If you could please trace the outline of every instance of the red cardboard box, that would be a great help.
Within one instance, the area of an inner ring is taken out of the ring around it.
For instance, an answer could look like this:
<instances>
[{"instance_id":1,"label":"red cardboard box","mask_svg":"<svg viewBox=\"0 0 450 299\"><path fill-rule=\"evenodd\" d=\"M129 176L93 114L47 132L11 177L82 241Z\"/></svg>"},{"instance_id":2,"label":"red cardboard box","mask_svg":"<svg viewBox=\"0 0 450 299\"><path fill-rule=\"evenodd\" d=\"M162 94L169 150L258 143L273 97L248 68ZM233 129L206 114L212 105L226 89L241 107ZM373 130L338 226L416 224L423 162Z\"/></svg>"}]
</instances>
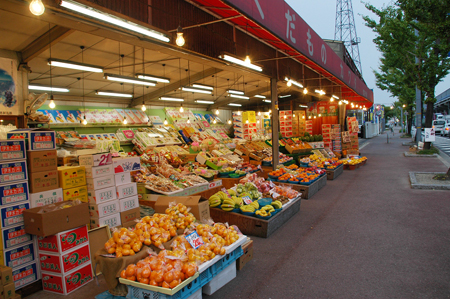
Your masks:
<instances>
[{"instance_id":1,"label":"red cardboard box","mask_svg":"<svg viewBox=\"0 0 450 299\"><path fill-rule=\"evenodd\" d=\"M42 272L43 290L51 292L66 295L71 293L81 287L87 284L93 280L91 263L90 262L77 268L66 274L59 274Z\"/></svg>"},{"instance_id":2,"label":"red cardboard box","mask_svg":"<svg viewBox=\"0 0 450 299\"><path fill-rule=\"evenodd\" d=\"M62 273L62 274L70 272L70 271L91 261L90 251L89 244L85 244L75 248L63 254L52 253L44 252L39 252L39 259L41 267L41 271L49 272L54 273Z\"/></svg>"},{"instance_id":3,"label":"red cardboard box","mask_svg":"<svg viewBox=\"0 0 450 299\"><path fill-rule=\"evenodd\" d=\"M51 236L45 237L38 237L38 248L39 252L44 251L48 252L52 252L61 254L73 248L84 244L88 244L88 233L87 226L85 225L77 228L65 231Z\"/></svg>"}]
</instances>

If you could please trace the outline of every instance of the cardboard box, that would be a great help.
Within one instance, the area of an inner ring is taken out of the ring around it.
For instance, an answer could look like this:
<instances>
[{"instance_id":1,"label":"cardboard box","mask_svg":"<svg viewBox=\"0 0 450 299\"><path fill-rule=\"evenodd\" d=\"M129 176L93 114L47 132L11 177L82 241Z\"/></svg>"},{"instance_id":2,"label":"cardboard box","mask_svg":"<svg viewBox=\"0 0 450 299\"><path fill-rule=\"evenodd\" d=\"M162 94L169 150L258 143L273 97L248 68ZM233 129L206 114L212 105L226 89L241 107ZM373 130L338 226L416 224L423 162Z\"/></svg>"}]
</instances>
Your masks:
<instances>
[{"instance_id":1,"label":"cardboard box","mask_svg":"<svg viewBox=\"0 0 450 299\"><path fill-rule=\"evenodd\" d=\"M10 228L11 227L20 224L24 223L24 219L23 214L25 210L29 209L29 207L30 207L28 202L25 203L12 205L8 206L2 206L0 210L1 221L1 225L2 229Z\"/></svg>"},{"instance_id":2,"label":"cardboard box","mask_svg":"<svg viewBox=\"0 0 450 299\"><path fill-rule=\"evenodd\" d=\"M57 160L58 166L65 166L69 164L74 163L76 160L76 156L67 156L65 157L58 157Z\"/></svg>"},{"instance_id":3,"label":"cardboard box","mask_svg":"<svg viewBox=\"0 0 450 299\"><path fill-rule=\"evenodd\" d=\"M2 286L9 284L13 282L12 268L2 265L0 265L0 275L1 285L4 285Z\"/></svg>"},{"instance_id":4,"label":"cardboard box","mask_svg":"<svg viewBox=\"0 0 450 299\"><path fill-rule=\"evenodd\" d=\"M66 189L72 188L80 186L86 185L86 181L85 168L84 166L60 166L62 167L58 167L59 183L61 188Z\"/></svg>"},{"instance_id":5,"label":"cardboard box","mask_svg":"<svg viewBox=\"0 0 450 299\"><path fill-rule=\"evenodd\" d=\"M34 261L37 256L37 252L35 242L32 241L27 244L23 245L19 247L4 251L4 265L15 269L16 268Z\"/></svg>"},{"instance_id":6,"label":"cardboard box","mask_svg":"<svg viewBox=\"0 0 450 299\"><path fill-rule=\"evenodd\" d=\"M237 270L241 270L247 263L253 259L253 240L249 240L249 241L245 243L242 245L243 255L237 259L236 264Z\"/></svg>"},{"instance_id":7,"label":"cardboard box","mask_svg":"<svg viewBox=\"0 0 450 299\"><path fill-rule=\"evenodd\" d=\"M0 164L0 184L10 184L20 182L18 181L28 180L27 169L25 160L21 160L23 161L8 162Z\"/></svg>"},{"instance_id":8,"label":"cardboard box","mask_svg":"<svg viewBox=\"0 0 450 299\"><path fill-rule=\"evenodd\" d=\"M29 180L30 193L37 193L50 190L56 189L60 187L59 185L58 172L57 170L48 170L50 171L36 172L30 173L30 182Z\"/></svg>"},{"instance_id":9,"label":"cardboard box","mask_svg":"<svg viewBox=\"0 0 450 299\"><path fill-rule=\"evenodd\" d=\"M135 196L124 198L119 200L120 210L120 212L123 212L137 208L139 208L139 204L138 195L135 195ZM123 222L127 222L129 221L125 221Z\"/></svg>"},{"instance_id":10,"label":"cardboard box","mask_svg":"<svg viewBox=\"0 0 450 299\"><path fill-rule=\"evenodd\" d=\"M87 178L86 180L87 188L90 190L95 190L102 189L115 186L115 176L113 175L107 175L109 176L105 176L96 178Z\"/></svg>"},{"instance_id":11,"label":"cardboard box","mask_svg":"<svg viewBox=\"0 0 450 299\"><path fill-rule=\"evenodd\" d=\"M131 174L127 172L128 173L122 173L116 174L114 175L115 179L115 185L118 186L127 184L131 183ZM195 162L195 157L194 160Z\"/></svg>"},{"instance_id":12,"label":"cardboard box","mask_svg":"<svg viewBox=\"0 0 450 299\"><path fill-rule=\"evenodd\" d=\"M36 172L40 172L52 170L56 170L58 166L57 158L57 154L56 150L45 150L43 151L27 151L27 155L28 169L29 173Z\"/></svg>"},{"instance_id":13,"label":"cardboard box","mask_svg":"<svg viewBox=\"0 0 450 299\"><path fill-rule=\"evenodd\" d=\"M27 150L31 150L36 151L43 150L56 149L56 140L55 131L47 129L37 129L34 128L30 129L23 129L13 130L7 133L7 139L25 139L27 147Z\"/></svg>"},{"instance_id":14,"label":"cardboard box","mask_svg":"<svg viewBox=\"0 0 450 299\"><path fill-rule=\"evenodd\" d=\"M77 268L66 274L61 274L42 272L42 276L43 290L46 291L59 294L67 295L73 292L83 286L87 284L93 280L93 275L91 263L89 262Z\"/></svg>"},{"instance_id":15,"label":"cardboard box","mask_svg":"<svg viewBox=\"0 0 450 299\"><path fill-rule=\"evenodd\" d=\"M114 172L116 173L129 172L137 170L140 170L140 157L127 157L125 158L113 158L113 164Z\"/></svg>"},{"instance_id":16,"label":"cardboard box","mask_svg":"<svg viewBox=\"0 0 450 299\"><path fill-rule=\"evenodd\" d=\"M119 201L117 200L113 200L111 201L110 201L98 204L89 204L89 211L90 217L96 218L100 218L115 214L120 212L120 208Z\"/></svg>"},{"instance_id":17,"label":"cardboard box","mask_svg":"<svg viewBox=\"0 0 450 299\"><path fill-rule=\"evenodd\" d=\"M121 185L116 187L117 193L117 198L120 199L137 195L138 194L137 189L137 184L135 183L131 183L129 184Z\"/></svg>"},{"instance_id":18,"label":"cardboard box","mask_svg":"<svg viewBox=\"0 0 450 299\"><path fill-rule=\"evenodd\" d=\"M0 163L13 160L22 160L26 159L26 150L25 141L23 140L0 140Z\"/></svg>"},{"instance_id":19,"label":"cardboard box","mask_svg":"<svg viewBox=\"0 0 450 299\"><path fill-rule=\"evenodd\" d=\"M69 230L89 223L89 207L87 203L83 203L62 209L57 208L68 204L65 201L60 203L55 203L57 209L43 213L39 213L44 207L38 207L24 211L23 216L26 232L32 234L43 237L53 235L63 231Z\"/></svg>"},{"instance_id":20,"label":"cardboard box","mask_svg":"<svg viewBox=\"0 0 450 299\"><path fill-rule=\"evenodd\" d=\"M67 273L76 268L85 264L86 263L91 262L90 248L88 243L87 243L62 254L41 252L39 254L39 259L41 270L42 271L53 273Z\"/></svg>"},{"instance_id":21,"label":"cardboard box","mask_svg":"<svg viewBox=\"0 0 450 299\"><path fill-rule=\"evenodd\" d=\"M14 294L16 295L12 298L17 299L21 299L21 295L17 293Z\"/></svg>"},{"instance_id":22,"label":"cardboard box","mask_svg":"<svg viewBox=\"0 0 450 299\"><path fill-rule=\"evenodd\" d=\"M125 212L120 212L120 217L122 225L123 224L130 222L134 222L133 221L141 218L140 214L140 210L139 205L138 207L124 211Z\"/></svg>"},{"instance_id":23,"label":"cardboard box","mask_svg":"<svg viewBox=\"0 0 450 299\"><path fill-rule=\"evenodd\" d=\"M36 262L33 263L13 270L12 274L16 290L19 289L36 281L39 279L39 268Z\"/></svg>"},{"instance_id":24,"label":"cardboard box","mask_svg":"<svg viewBox=\"0 0 450 299\"><path fill-rule=\"evenodd\" d=\"M14 247L22 245L33 240L33 236L25 232L25 226L23 225L19 225L14 227L13 227L3 230L2 229L1 236L2 240L0 246L1 244L1 250L7 250Z\"/></svg>"},{"instance_id":25,"label":"cardboard box","mask_svg":"<svg viewBox=\"0 0 450 299\"><path fill-rule=\"evenodd\" d=\"M36 193L30 193L30 207L32 208L39 207L63 201L63 190L60 188L52 190Z\"/></svg>"},{"instance_id":26,"label":"cardboard box","mask_svg":"<svg viewBox=\"0 0 450 299\"><path fill-rule=\"evenodd\" d=\"M98 218L91 218L90 221L91 229L94 228L100 227L106 225L107 225L111 228L113 227L120 226L121 224L121 220L120 213L118 213L106 217Z\"/></svg>"},{"instance_id":27,"label":"cardboard box","mask_svg":"<svg viewBox=\"0 0 450 299\"><path fill-rule=\"evenodd\" d=\"M112 154L110 153L104 153L100 154L88 155L79 156L79 165L84 166L101 166L108 165L112 164Z\"/></svg>"},{"instance_id":28,"label":"cardboard box","mask_svg":"<svg viewBox=\"0 0 450 299\"><path fill-rule=\"evenodd\" d=\"M60 254L67 252L76 247L83 246L89 242L88 232L86 224L78 227L71 229L52 235L45 237L38 237L38 248L39 252L55 253Z\"/></svg>"},{"instance_id":29,"label":"cardboard box","mask_svg":"<svg viewBox=\"0 0 450 299\"><path fill-rule=\"evenodd\" d=\"M94 191L88 190L88 199L91 204L98 204L117 199L117 196L116 187L111 187Z\"/></svg>"},{"instance_id":30,"label":"cardboard box","mask_svg":"<svg viewBox=\"0 0 450 299\"><path fill-rule=\"evenodd\" d=\"M15 293L15 287L14 283L11 283L4 286L0 286L3 288L2 293L2 299L15 299L17 294L18 295L20 299L20 295L18 294Z\"/></svg>"},{"instance_id":31,"label":"cardboard box","mask_svg":"<svg viewBox=\"0 0 450 299\"><path fill-rule=\"evenodd\" d=\"M24 182L16 183L0 186L0 205L6 205L23 202L28 200L29 198L29 188L28 183L29 182L25 181Z\"/></svg>"},{"instance_id":32,"label":"cardboard box","mask_svg":"<svg viewBox=\"0 0 450 299\"><path fill-rule=\"evenodd\" d=\"M175 197L174 197L160 196L157 200L155 204L155 213L165 213L166 208L168 208L170 202L182 203L187 207L191 209L190 211L200 222L205 221L210 218L209 203L207 199L200 196Z\"/></svg>"},{"instance_id":33,"label":"cardboard box","mask_svg":"<svg viewBox=\"0 0 450 299\"><path fill-rule=\"evenodd\" d=\"M89 202L88 197L88 190L86 186L79 186L81 187L77 187L63 190L63 197L64 201L70 201L79 200L82 202Z\"/></svg>"},{"instance_id":34,"label":"cardboard box","mask_svg":"<svg viewBox=\"0 0 450 299\"><path fill-rule=\"evenodd\" d=\"M105 176L109 175L113 175L114 173L113 165L106 165L102 166L98 166L92 167L86 166L85 168L86 178L96 178Z\"/></svg>"}]
</instances>

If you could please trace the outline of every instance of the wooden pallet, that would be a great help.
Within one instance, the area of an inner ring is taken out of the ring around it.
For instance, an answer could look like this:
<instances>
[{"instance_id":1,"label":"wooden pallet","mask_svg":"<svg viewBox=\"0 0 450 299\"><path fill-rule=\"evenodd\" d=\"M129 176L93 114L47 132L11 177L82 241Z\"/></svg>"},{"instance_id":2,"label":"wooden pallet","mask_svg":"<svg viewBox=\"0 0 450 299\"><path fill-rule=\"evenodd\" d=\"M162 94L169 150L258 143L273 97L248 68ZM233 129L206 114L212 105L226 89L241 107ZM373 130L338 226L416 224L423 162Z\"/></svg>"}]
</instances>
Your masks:
<instances>
[{"instance_id":1,"label":"wooden pallet","mask_svg":"<svg viewBox=\"0 0 450 299\"><path fill-rule=\"evenodd\" d=\"M340 166L333 170L327 170L327 179L329 180L333 180L335 179L343 173L344 167L345 166L341 165Z\"/></svg>"}]
</instances>

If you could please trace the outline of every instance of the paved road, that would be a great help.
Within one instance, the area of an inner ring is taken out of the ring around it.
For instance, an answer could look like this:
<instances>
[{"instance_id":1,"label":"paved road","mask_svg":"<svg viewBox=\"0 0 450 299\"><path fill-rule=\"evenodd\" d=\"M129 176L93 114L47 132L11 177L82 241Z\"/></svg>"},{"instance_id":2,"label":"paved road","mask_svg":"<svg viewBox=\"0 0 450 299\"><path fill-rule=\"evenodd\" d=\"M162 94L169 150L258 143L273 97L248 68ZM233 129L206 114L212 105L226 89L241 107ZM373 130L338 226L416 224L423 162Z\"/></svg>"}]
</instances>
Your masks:
<instances>
[{"instance_id":1,"label":"paved road","mask_svg":"<svg viewBox=\"0 0 450 299\"><path fill-rule=\"evenodd\" d=\"M434 143L432 144L447 155L450 156L450 138L446 137L436 136L436 139Z\"/></svg>"}]
</instances>

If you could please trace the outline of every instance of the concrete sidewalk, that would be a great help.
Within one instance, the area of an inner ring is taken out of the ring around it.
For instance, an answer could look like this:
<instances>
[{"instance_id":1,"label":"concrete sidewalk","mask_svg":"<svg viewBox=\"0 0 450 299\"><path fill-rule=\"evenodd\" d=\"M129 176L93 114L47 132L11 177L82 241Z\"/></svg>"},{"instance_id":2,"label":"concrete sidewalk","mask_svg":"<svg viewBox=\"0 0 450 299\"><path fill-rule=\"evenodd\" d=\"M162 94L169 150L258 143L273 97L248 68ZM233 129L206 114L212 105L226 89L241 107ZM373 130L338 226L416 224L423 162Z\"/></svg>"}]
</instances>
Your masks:
<instances>
[{"instance_id":1,"label":"concrete sidewalk","mask_svg":"<svg viewBox=\"0 0 450 299\"><path fill-rule=\"evenodd\" d=\"M414 190L410 188L408 173L412 171L446 171L447 167L438 159L404 157L403 153L407 148L401 145L404 140L397 131L388 145L386 141L386 133L369 140L361 152L368 157L368 164L353 171L346 170L337 180L331 181L311 199L303 202L299 213L267 239L254 238L254 259L238 272L237 277L214 294L203 298L435 298L450 298L450 217L450 191Z\"/></svg>"}]
</instances>

